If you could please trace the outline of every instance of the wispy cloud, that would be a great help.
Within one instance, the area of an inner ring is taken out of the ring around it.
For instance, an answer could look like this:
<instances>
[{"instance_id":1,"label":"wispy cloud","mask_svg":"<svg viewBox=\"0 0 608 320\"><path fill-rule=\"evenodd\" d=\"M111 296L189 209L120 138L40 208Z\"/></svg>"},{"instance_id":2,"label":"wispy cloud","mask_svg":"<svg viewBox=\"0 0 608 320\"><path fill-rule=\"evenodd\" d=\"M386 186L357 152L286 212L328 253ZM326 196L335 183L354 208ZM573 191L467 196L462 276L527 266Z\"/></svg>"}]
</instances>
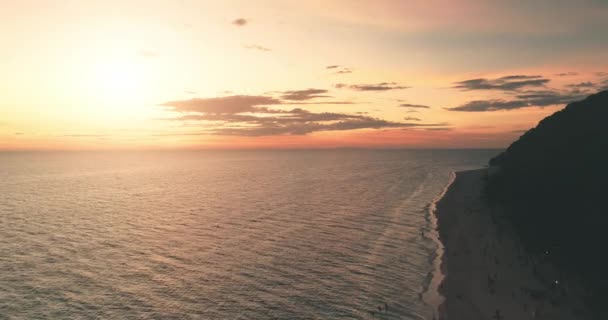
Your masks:
<instances>
[{"instance_id":1,"label":"wispy cloud","mask_svg":"<svg viewBox=\"0 0 608 320\"><path fill-rule=\"evenodd\" d=\"M429 109L430 107L430 106L418 104L415 104L403 103L398 106L406 108L425 109Z\"/></svg>"},{"instance_id":2,"label":"wispy cloud","mask_svg":"<svg viewBox=\"0 0 608 320\"><path fill-rule=\"evenodd\" d=\"M345 88L354 90L359 91L383 91L396 90L407 89L411 87L406 86L402 86L395 82L381 82L383 83L371 84L357 84L351 85L340 83L333 86L339 89Z\"/></svg>"},{"instance_id":3,"label":"wispy cloud","mask_svg":"<svg viewBox=\"0 0 608 320\"><path fill-rule=\"evenodd\" d=\"M454 129L447 127L440 127L438 128L425 128L425 130L430 131L450 131Z\"/></svg>"},{"instance_id":4,"label":"wispy cloud","mask_svg":"<svg viewBox=\"0 0 608 320\"><path fill-rule=\"evenodd\" d=\"M592 82L588 81L584 82L582 82L574 84L570 84L566 85L566 87L573 88L593 88L597 85Z\"/></svg>"},{"instance_id":5,"label":"wispy cloud","mask_svg":"<svg viewBox=\"0 0 608 320\"><path fill-rule=\"evenodd\" d=\"M241 27L246 25L250 22L247 19L243 18L239 18L232 21L232 23L233 25Z\"/></svg>"},{"instance_id":6,"label":"wispy cloud","mask_svg":"<svg viewBox=\"0 0 608 320\"><path fill-rule=\"evenodd\" d=\"M341 65L330 65L325 67L325 69L329 70L333 70L332 74L348 74L353 72L353 70L352 68Z\"/></svg>"},{"instance_id":7,"label":"wispy cloud","mask_svg":"<svg viewBox=\"0 0 608 320\"><path fill-rule=\"evenodd\" d=\"M361 114L355 114L328 112L313 112L299 108L288 110L269 108L283 103L274 97L260 96L249 96L239 95L235 96L170 101L162 104L182 114L170 120L204 122L201 126L205 133L211 135L265 136L282 135L304 135L320 131L338 131L362 129L433 127L446 127L448 123L418 123L390 121ZM326 96L327 91L322 89L307 89L282 92L282 99L297 101L308 100ZM290 104L289 100L284 104ZM421 121L413 119L409 119L413 121Z\"/></svg>"},{"instance_id":8,"label":"wispy cloud","mask_svg":"<svg viewBox=\"0 0 608 320\"><path fill-rule=\"evenodd\" d=\"M281 98L286 100L297 101L309 100L317 98L321 98L332 97L328 95L327 96L328 90L320 89L316 89L311 88L307 89L301 90L286 91L282 92Z\"/></svg>"},{"instance_id":9,"label":"wispy cloud","mask_svg":"<svg viewBox=\"0 0 608 320\"><path fill-rule=\"evenodd\" d=\"M254 107L265 105L265 106L281 104L281 101L275 98L266 96L235 95L231 96L208 98L195 98L187 100L181 100L165 102L161 105L169 107L176 111L189 112L209 113L214 114L230 114L248 112L259 112L260 109Z\"/></svg>"},{"instance_id":10,"label":"wispy cloud","mask_svg":"<svg viewBox=\"0 0 608 320\"><path fill-rule=\"evenodd\" d=\"M512 75L494 79L478 78L456 82L453 88L460 89L464 91L479 90L490 90L513 91L528 87L542 87L551 80L538 75L527 76L529 75Z\"/></svg>"},{"instance_id":11,"label":"wispy cloud","mask_svg":"<svg viewBox=\"0 0 608 320\"><path fill-rule=\"evenodd\" d=\"M482 112L504 110L511 110L529 107L543 107L568 103L582 99L585 95L577 91L570 92L548 91L527 91L516 95L510 100L500 99L474 100L453 108L446 108L452 111L477 112Z\"/></svg>"},{"instance_id":12,"label":"wispy cloud","mask_svg":"<svg viewBox=\"0 0 608 320\"><path fill-rule=\"evenodd\" d=\"M266 52L271 51L271 49L260 45L254 44L250 44L252 45L244 45L244 48L254 50L262 51Z\"/></svg>"},{"instance_id":13,"label":"wispy cloud","mask_svg":"<svg viewBox=\"0 0 608 320\"><path fill-rule=\"evenodd\" d=\"M579 74L576 72L563 72L565 73L559 73L554 75L560 77L571 76L575 76Z\"/></svg>"},{"instance_id":14,"label":"wispy cloud","mask_svg":"<svg viewBox=\"0 0 608 320\"><path fill-rule=\"evenodd\" d=\"M283 103L281 104L288 105L347 105L356 104L355 102L349 101L327 101L324 100L320 101L307 102L287 101L283 101Z\"/></svg>"},{"instance_id":15,"label":"wispy cloud","mask_svg":"<svg viewBox=\"0 0 608 320\"><path fill-rule=\"evenodd\" d=\"M353 70L351 68L345 67L341 69L333 73L336 74L349 74L353 72Z\"/></svg>"},{"instance_id":16,"label":"wispy cloud","mask_svg":"<svg viewBox=\"0 0 608 320\"><path fill-rule=\"evenodd\" d=\"M422 127L426 126L413 123L406 123L394 122L368 117L365 119L345 120L327 124L315 122L301 123L293 123L283 124L279 123L265 126L251 127L225 128L219 128L210 131L210 133L220 135L256 136L289 135L306 135L314 132L327 131L342 131L362 129L402 128Z\"/></svg>"}]
</instances>

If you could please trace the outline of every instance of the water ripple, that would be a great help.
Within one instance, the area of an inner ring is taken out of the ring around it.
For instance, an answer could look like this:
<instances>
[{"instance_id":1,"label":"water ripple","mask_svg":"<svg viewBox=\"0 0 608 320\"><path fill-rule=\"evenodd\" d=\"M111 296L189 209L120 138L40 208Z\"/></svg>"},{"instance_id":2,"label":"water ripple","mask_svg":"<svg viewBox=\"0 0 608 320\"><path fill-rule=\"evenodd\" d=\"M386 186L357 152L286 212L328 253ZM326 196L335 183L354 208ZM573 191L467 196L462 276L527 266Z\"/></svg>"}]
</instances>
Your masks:
<instances>
[{"instance_id":1,"label":"water ripple","mask_svg":"<svg viewBox=\"0 0 608 320\"><path fill-rule=\"evenodd\" d=\"M432 266L433 242L419 234L428 229L427 206L446 184L451 170L478 166L492 154L479 151L342 151L245 152L103 153L0 153L0 319L365 319L374 317L384 319L428 319L433 310L419 299Z\"/></svg>"}]
</instances>

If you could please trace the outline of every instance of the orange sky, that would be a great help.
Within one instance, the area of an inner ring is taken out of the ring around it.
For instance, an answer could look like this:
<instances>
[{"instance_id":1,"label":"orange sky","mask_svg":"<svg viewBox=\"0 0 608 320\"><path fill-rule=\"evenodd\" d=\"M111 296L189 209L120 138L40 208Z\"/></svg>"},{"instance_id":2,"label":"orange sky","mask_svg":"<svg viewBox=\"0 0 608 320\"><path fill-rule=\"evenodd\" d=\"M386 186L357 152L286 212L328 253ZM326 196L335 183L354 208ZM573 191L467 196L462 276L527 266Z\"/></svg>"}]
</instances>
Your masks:
<instances>
[{"instance_id":1,"label":"orange sky","mask_svg":"<svg viewBox=\"0 0 608 320\"><path fill-rule=\"evenodd\" d=\"M4 3L0 12L0 67L0 149L140 149L199 148L448 147L504 147L544 117L571 102L608 87L608 8L608 4L597 1L537 1L529 2L432 0L428 1L278 1L38 1L29 0Z\"/></svg>"}]
</instances>

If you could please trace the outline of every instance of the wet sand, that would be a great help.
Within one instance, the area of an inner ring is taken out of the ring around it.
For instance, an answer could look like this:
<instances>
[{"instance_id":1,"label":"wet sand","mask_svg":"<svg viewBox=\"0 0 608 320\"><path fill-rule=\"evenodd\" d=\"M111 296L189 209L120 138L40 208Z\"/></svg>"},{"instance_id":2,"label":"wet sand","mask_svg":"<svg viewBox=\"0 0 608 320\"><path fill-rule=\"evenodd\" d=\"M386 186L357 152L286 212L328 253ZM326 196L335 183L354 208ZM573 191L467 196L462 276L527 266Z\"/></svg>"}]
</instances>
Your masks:
<instances>
[{"instance_id":1,"label":"wet sand","mask_svg":"<svg viewBox=\"0 0 608 320\"><path fill-rule=\"evenodd\" d=\"M445 297L445 301L440 307L440 320L511 319L590 319L579 299L582 291L576 282L559 273L540 257L527 255L524 251L509 225L501 215L497 208L490 208L482 199L482 189L487 169L457 172L455 180L437 206L438 225L440 237L445 249L441 268L445 276L439 290Z\"/></svg>"}]
</instances>

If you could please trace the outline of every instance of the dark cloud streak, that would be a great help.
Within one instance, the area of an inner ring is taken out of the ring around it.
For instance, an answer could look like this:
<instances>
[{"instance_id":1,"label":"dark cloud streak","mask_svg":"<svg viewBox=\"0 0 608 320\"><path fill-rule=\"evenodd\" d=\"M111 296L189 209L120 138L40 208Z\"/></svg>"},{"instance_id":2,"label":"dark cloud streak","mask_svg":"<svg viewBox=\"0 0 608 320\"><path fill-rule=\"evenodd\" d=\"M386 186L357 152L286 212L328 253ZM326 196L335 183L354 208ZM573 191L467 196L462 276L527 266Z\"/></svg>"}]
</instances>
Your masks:
<instances>
[{"instance_id":1,"label":"dark cloud streak","mask_svg":"<svg viewBox=\"0 0 608 320\"><path fill-rule=\"evenodd\" d=\"M398 90L411 88L406 86L402 86L394 82L384 82L376 84L363 84L349 85L340 83L333 86L339 89L346 88L358 91L381 91Z\"/></svg>"},{"instance_id":2,"label":"dark cloud streak","mask_svg":"<svg viewBox=\"0 0 608 320\"><path fill-rule=\"evenodd\" d=\"M596 85L594 83L590 82L586 81L588 82L582 82L575 84L570 84L566 85L566 87L573 88L594 88Z\"/></svg>"},{"instance_id":3,"label":"dark cloud streak","mask_svg":"<svg viewBox=\"0 0 608 320\"><path fill-rule=\"evenodd\" d=\"M560 77L571 76L575 76L579 74L576 72L566 72L564 73L559 73L554 75Z\"/></svg>"},{"instance_id":4,"label":"dark cloud streak","mask_svg":"<svg viewBox=\"0 0 608 320\"><path fill-rule=\"evenodd\" d=\"M497 99L479 100L471 101L459 106L446 109L453 111L476 112L483 112L503 110L511 110L529 107L543 107L568 103L582 99L585 96L579 92L575 91L563 93L556 91L527 91L516 95L512 100Z\"/></svg>"},{"instance_id":5,"label":"dark cloud streak","mask_svg":"<svg viewBox=\"0 0 608 320\"><path fill-rule=\"evenodd\" d=\"M418 104L414 104L402 103L404 104L400 104L399 107L410 108L430 109L430 106L422 105Z\"/></svg>"},{"instance_id":6,"label":"dark cloud streak","mask_svg":"<svg viewBox=\"0 0 608 320\"><path fill-rule=\"evenodd\" d=\"M494 79L479 78L466 80L458 82L452 87L464 91L485 90L513 91L528 87L540 87L550 82L550 80L537 75L530 76L526 75L512 75Z\"/></svg>"}]
</instances>

